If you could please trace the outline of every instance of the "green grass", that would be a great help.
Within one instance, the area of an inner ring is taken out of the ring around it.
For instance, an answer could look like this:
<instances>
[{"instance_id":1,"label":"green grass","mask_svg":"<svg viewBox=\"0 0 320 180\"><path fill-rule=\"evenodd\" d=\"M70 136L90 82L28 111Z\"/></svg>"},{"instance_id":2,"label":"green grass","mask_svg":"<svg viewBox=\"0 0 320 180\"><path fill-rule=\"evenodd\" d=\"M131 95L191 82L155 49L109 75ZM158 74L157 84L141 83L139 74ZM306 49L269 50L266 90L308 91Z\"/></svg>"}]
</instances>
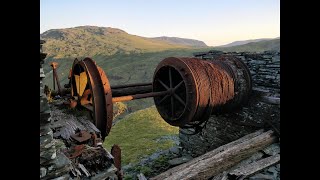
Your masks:
<instances>
[{"instance_id":1,"label":"green grass","mask_svg":"<svg viewBox=\"0 0 320 180\"><path fill-rule=\"evenodd\" d=\"M169 140L167 141L156 142L156 139L166 135L178 135L178 128L171 126L164 121L159 114L154 106L149 108L142 110L136 112L128 115L119 122L114 126L112 128L110 134L106 138L104 145L110 151L113 144L118 144L122 150L122 162L124 165L130 163L136 163L142 158L146 156L150 155L158 150L162 150L167 149L173 146L175 143Z\"/></svg>"}]
</instances>

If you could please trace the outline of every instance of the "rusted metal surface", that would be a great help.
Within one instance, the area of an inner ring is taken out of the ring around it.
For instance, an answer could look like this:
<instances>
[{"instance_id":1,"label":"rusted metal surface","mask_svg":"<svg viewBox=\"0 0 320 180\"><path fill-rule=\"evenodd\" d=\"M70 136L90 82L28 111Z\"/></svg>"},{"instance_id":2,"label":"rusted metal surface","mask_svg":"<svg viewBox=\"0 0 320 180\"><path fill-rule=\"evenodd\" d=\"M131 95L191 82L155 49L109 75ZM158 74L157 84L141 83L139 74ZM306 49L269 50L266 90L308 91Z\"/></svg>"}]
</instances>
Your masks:
<instances>
[{"instance_id":1,"label":"rusted metal surface","mask_svg":"<svg viewBox=\"0 0 320 180\"><path fill-rule=\"evenodd\" d=\"M157 109L160 114L166 122L172 125L177 126L184 124L191 121L195 112L196 112L199 99L197 95L198 91L195 80L194 73L190 67L185 62L178 58L173 57L169 57L160 62L155 71L153 79L153 92L166 91L170 91L170 94L156 97L154 97L154 101Z\"/></svg>"},{"instance_id":2,"label":"rusted metal surface","mask_svg":"<svg viewBox=\"0 0 320 180\"><path fill-rule=\"evenodd\" d=\"M214 60L209 62L213 63L217 63L218 62L227 64L232 70L234 78L234 91L237 92L232 100L227 103L224 107L225 108L221 108L218 110L225 111L229 111L234 110L240 107L239 104L243 105L247 103L249 99L252 89L252 80L251 76L250 71L243 61L242 61L234 56L228 55L221 55Z\"/></svg>"},{"instance_id":3,"label":"rusted metal surface","mask_svg":"<svg viewBox=\"0 0 320 180\"><path fill-rule=\"evenodd\" d=\"M152 83L151 85L141 86L127 87L123 88L119 88L113 89L113 87L111 87L112 95L113 97L117 97L130 95L141 94L148 93L152 92Z\"/></svg>"},{"instance_id":4,"label":"rusted metal surface","mask_svg":"<svg viewBox=\"0 0 320 180\"><path fill-rule=\"evenodd\" d=\"M98 138L96 134L97 133L92 132L94 133L91 133L91 137L93 141L93 146L96 147L97 147L98 143L99 143Z\"/></svg>"},{"instance_id":5,"label":"rusted metal surface","mask_svg":"<svg viewBox=\"0 0 320 180\"><path fill-rule=\"evenodd\" d=\"M213 105L216 109L224 105L230 100L234 97L235 93L234 84L235 78L233 78L232 73L233 75L232 70L230 70L227 64L220 62L219 63L213 62L210 63L208 62L205 63L210 67L213 74L210 78L212 82L212 86L211 90L212 96L214 100L214 104Z\"/></svg>"},{"instance_id":6,"label":"rusted metal surface","mask_svg":"<svg viewBox=\"0 0 320 180\"><path fill-rule=\"evenodd\" d=\"M73 62L72 69L71 67L71 72L69 72L69 77L70 75L69 82L70 86L71 84L71 96L75 96L79 95L77 93L77 91L74 74L81 74L79 73L82 71L84 71L83 67L82 69L80 65L78 65L79 63L79 61L76 57L75 60ZM80 72L76 72L74 72L75 70L78 71L80 71Z\"/></svg>"},{"instance_id":7,"label":"rusted metal surface","mask_svg":"<svg viewBox=\"0 0 320 180\"><path fill-rule=\"evenodd\" d=\"M57 62L53 62L52 61L51 66L53 70L53 87L55 91L55 83L57 83L58 89L59 94L61 95L61 88L59 79L57 73L57 69L56 71L58 64Z\"/></svg>"},{"instance_id":8,"label":"rusted metal surface","mask_svg":"<svg viewBox=\"0 0 320 180\"><path fill-rule=\"evenodd\" d=\"M69 102L69 107L71 108L75 108L77 105L77 101L70 99Z\"/></svg>"},{"instance_id":9,"label":"rusted metal surface","mask_svg":"<svg viewBox=\"0 0 320 180\"><path fill-rule=\"evenodd\" d=\"M130 101L130 100L146 98L153 97L162 96L167 95L171 93L170 91L162 91L160 92L153 92L141 94L137 94L128 96L124 96L116 97L112 98L112 101L113 103L118 102Z\"/></svg>"},{"instance_id":10,"label":"rusted metal surface","mask_svg":"<svg viewBox=\"0 0 320 180\"><path fill-rule=\"evenodd\" d=\"M92 101L94 105L94 117L96 126L98 127L101 132L102 139L105 140L104 139L110 131L112 125L113 113L112 97L111 90L108 79L107 78L104 72L100 67L98 70L98 68L93 60L89 58L85 58L82 62L85 68L90 81L89 85L92 93Z\"/></svg>"},{"instance_id":11,"label":"rusted metal surface","mask_svg":"<svg viewBox=\"0 0 320 180\"><path fill-rule=\"evenodd\" d=\"M80 101L80 104L83 106L88 104L92 104L92 94L90 89L87 89L83 91Z\"/></svg>"},{"instance_id":12,"label":"rusted metal surface","mask_svg":"<svg viewBox=\"0 0 320 180\"><path fill-rule=\"evenodd\" d=\"M92 111L94 115L95 123L100 130L103 138L109 133L112 122L112 103L144 98L154 97L154 101L159 113L166 122L174 126L184 127L197 125L207 120L212 113L219 113L239 107L247 101L252 88L251 83L251 76L249 70L244 63L240 60L232 56L222 55L213 61L207 61L196 58L171 57L167 58L160 62L155 71L152 84L152 92L150 92L150 83L131 84L119 86L110 87L108 80L103 70L99 67L95 65L94 61L88 58L74 63L71 80L72 87L76 90L72 90L73 94L78 96L78 102L86 108ZM112 97L111 90L118 91L118 96ZM88 81L84 78L81 74L86 73ZM77 76L79 80L74 80ZM122 92L125 88L126 92ZM139 92L143 93L135 94Z\"/></svg>"},{"instance_id":13,"label":"rusted metal surface","mask_svg":"<svg viewBox=\"0 0 320 180\"><path fill-rule=\"evenodd\" d=\"M210 93L212 88L211 80L209 77L208 72L212 72L209 70L211 69L207 70L208 66L205 63L205 61L199 61L198 59L194 58L179 58L183 61L187 64L188 64L194 73L196 89L197 87L197 93L198 98L199 100L197 105L196 103L197 109L192 119L193 122L205 120L205 119L210 118L209 117L211 113L213 103L211 100L212 98Z\"/></svg>"},{"instance_id":14,"label":"rusted metal surface","mask_svg":"<svg viewBox=\"0 0 320 180\"><path fill-rule=\"evenodd\" d=\"M145 86L149 86L153 84L149 82L150 83L137 83L133 84L121 85L111 86L111 89L116 89L125 88L132 87Z\"/></svg>"},{"instance_id":15,"label":"rusted metal surface","mask_svg":"<svg viewBox=\"0 0 320 180\"><path fill-rule=\"evenodd\" d=\"M112 97L110 85L107 77L105 73L101 68L97 66L93 60L89 58L85 58L84 60L80 61L76 59L73 65L72 75L71 80L72 90L73 96L77 96L79 101L81 105L92 105L93 112L94 122L97 127L101 132L102 140L109 134L112 124L113 114ZM82 97L79 93L78 87L75 78L85 71L88 80L86 84L81 86L86 86Z\"/></svg>"},{"instance_id":16,"label":"rusted metal surface","mask_svg":"<svg viewBox=\"0 0 320 180\"><path fill-rule=\"evenodd\" d=\"M81 155L84 149L85 145L83 144L79 145L76 145L71 148L70 152L65 152L65 154L69 157L67 158L71 159L75 158Z\"/></svg>"},{"instance_id":17,"label":"rusted metal surface","mask_svg":"<svg viewBox=\"0 0 320 180\"><path fill-rule=\"evenodd\" d=\"M80 143L84 142L90 139L91 139L91 134L86 131L78 131L80 132L75 133L77 134L71 135L72 138Z\"/></svg>"},{"instance_id":18,"label":"rusted metal surface","mask_svg":"<svg viewBox=\"0 0 320 180\"><path fill-rule=\"evenodd\" d=\"M115 144L114 144L111 149L111 153L114 158L114 163L115 167L119 170L116 173L118 177L119 180L122 179L123 179L123 174L121 168L121 150L119 146Z\"/></svg>"},{"instance_id":19,"label":"rusted metal surface","mask_svg":"<svg viewBox=\"0 0 320 180\"><path fill-rule=\"evenodd\" d=\"M245 64L235 57L228 57L224 56L219 59L214 61L207 61L196 58L170 57L163 60L157 67L154 75L153 86L153 91L162 91L166 90L172 93L162 96L154 97L155 104L162 118L170 124L176 126L182 127L201 123L209 118L212 113L220 113L228 109L234 109L245 103L248 98L251 91L251 77ZM178 91L171 89L176 89L177 85L180 90Z\"/></svg>"}]
</instances>

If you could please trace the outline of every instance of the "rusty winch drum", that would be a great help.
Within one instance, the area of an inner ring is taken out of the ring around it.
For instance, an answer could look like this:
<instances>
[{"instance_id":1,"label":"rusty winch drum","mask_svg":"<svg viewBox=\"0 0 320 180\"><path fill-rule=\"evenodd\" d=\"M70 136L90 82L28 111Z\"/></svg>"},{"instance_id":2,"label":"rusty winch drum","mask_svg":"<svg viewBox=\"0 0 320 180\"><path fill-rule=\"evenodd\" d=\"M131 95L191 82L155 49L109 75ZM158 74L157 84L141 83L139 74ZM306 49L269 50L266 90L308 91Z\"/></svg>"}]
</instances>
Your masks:
<instances>
[{"instance_id":1,"label":"rusty winch drum","mask_svg":"<svg viewBox=\"0 0 320 180\"><path fill-rule=\"evenodd\" d=\"M249 71L245 64L240 60L232 56L223 55L214 60L210 61L195 58L173 57L166 58L159 63L155 70L152 83L144 83L116 86L111 87L104 71L90 58L86 58L80 61L76 59L73 63L70 82L71 82L71 94L78 105L82 106L92 112L95 125L101 131L101 135L103 139L107 136L111 129L113 116L113 103L123 101L152 97L154 98L155 105L159 113L164 120L171 125L182 127L189 124L200 123L208 119L211 114L225 112L241 107L242 104L246 103L251 92L251 76Z\"/></svg>"}]
</instances>

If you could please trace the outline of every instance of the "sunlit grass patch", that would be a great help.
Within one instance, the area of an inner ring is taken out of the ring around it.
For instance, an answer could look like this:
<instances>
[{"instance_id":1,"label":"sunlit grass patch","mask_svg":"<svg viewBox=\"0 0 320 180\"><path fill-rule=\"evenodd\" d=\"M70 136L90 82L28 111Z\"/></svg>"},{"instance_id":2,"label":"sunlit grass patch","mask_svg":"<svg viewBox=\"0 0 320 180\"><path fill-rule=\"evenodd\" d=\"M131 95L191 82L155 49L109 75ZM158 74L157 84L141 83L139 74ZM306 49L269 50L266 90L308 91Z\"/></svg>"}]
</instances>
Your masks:
<instances>
[{"instance_id":1,"label":"sunlit grass patch","mask_svg":"<svg viewBox=\"0 0 320 180\"><path fill-rule=\"evenodd\" d=\"M178 135L178 128L170 125L165 122L161 117L154 106L152 107L132 113L133 114L128 115L115 125L111 130L110 134L105 139L104 145L109 151L113 144L118 144L122 150L122 163L125 164L138 162L142 158L146 156L150 155L158 150L162 150L167 149L173 146L174 142L170 140L162 141L155 141L163 136L168 135Z\"/></svg>"}]
</instances>

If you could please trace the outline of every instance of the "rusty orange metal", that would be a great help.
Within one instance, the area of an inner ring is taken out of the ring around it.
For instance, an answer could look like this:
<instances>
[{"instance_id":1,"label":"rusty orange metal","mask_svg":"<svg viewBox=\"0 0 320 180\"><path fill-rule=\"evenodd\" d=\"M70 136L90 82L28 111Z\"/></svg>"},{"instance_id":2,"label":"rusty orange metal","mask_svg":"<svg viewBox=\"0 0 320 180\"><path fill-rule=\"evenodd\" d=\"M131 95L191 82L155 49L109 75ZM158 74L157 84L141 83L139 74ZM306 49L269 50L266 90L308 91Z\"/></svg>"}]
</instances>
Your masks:
<instances>
[{"instance_id":1,"label":"rusty orange metal","mask_svg":"<svg viewBox=\"0 0 320 180\"><path fill-rule=\"evenodd\" d=\"M161 96L170 94L171 92L167 90L168 91L157 92L153 92L141 94L137 94L133 95L125 96L116 97L112 98L112 101L113 103L118 102L130 101L130 100L146 98L153 97Z\"/></svg>"},{"instance_id":2,"label":"rusty orange metal","mask_svg":"<svg viewBox=\"0 0 320 180\"><path fill-rule=\"evenodd\" d=\"M58 63L57 62L53 62L49 65L54 69L56 69L58 65Z\"/></svg>"},{"instance_id":3,"label":"rusty orange metal","mask_svg":"<svg viewBox=\"0 0 320 180\"><path fill-rule=\"evenodd\" d=\"M154 102L159 113L166 122L174 126L178 126L182 127L189 126L197 126L207 120L212 113L219 113L225 111L232 110L239 107L245 103L249 96L251 89L250 73L247 67L238 58L223 56L214 61L206 61L198 58L172 57L166 58L158 64L153 77L153 92L170 91L170 93L165 95L154 97Z\"/></svg>"},{"instance_id":4,"label":"rusty orange metal","mask_svg":"<svg viewBox=\"0 0 320 180\"><path fill-rule=\"evenodd\" d=\"M196 79L194 73L187 63L179 58L173 57L169 57L161 61L156 68L153 78L153 91L157 92L169 90L171 93L166 95L154 97L154 102L159 113L165 121L171 125L176 126L180 126L185 124L191 121L195 112L196 113L198 101L199 103L198 90L196 84Z\"/></svg>"},{"instance_id":5,"label":"rusty orange metal","mask_svg":"<svg viewBox=\"0 0 320 180\"><path fill-rule=\"evenodd\" d=\"M70 105L69 103L70 108L75 108L77 105L77 101L70 99L69 102L70 100Z\"/></svg>"},{"instance_id":6,"label":"rusty orange metal","mask_svg":"<svg viewBox=\"0 0 320 180\"><path fill-rule=\"evenodd\" d=\"M121 168L121 148L116 144L114 144L111 149L111 153L114 158L114 164L117 169L116 175L117 174L119 180L121 180L123 178L123 174Z\"/></svg>"},{"instance_id":7,"label":"rusty orange metal","mask_svg":"<svg viewBox=\"0 0 320 180\"><path fill-rule=\"evenodd\" d=\"M82 145L77 145L72 147L71 150L71 152L69 156L67 157L70 159L76 158L77 157L81 155L84 150L85 146L84 144L80 144Z\"/></svg>"},{"instance_id":8,"label":"rusty orange metal","mask_svg":"<svg viewBox=\"0 0 320 180\"><path fill-rule=\"evenodd\" d=\"M81 105L85 106L88 104L92 104L93 108L93 115L94 123L101 132L101 136L103 140L109 133L112 126L113 115L113 111L112 96L110 85L107 77L104 71L99 67L96 64L91 58L86 58L80 61L75 59L72 70L71 76L72 96L77 96L79 100ZM85 73L87 77L87 83L84 90L84 92L82 95L80 92L76 82L76 76L80 76L81 73Z\"/></svg>"},{"instance_id":9,"label":"rusty orange metal","mask_svg":"<svg viewBox=\"0 0 320 180\"><path fill-rule=\"evenodd\" d=\"M72 73L72 67L69 71L68 78L69 79L71 79Z\"/></svg>"},{"instance_id":10,"label":"rusty orange metal","mask_svg":"<svg viewBox=\"0 0 320 180\"><path fill-rule=\"evenodd\" d=\"M83 93L81 98L80 101L81 105L93 104L92 103L92 94L90 89L86 89Z\"/></svg>"},{"instance_id":11,"label":"rusty orange metal","mask_svg":"<svg viewBox=\"0 0 320 180\"><path fill-rule=\"evenodd\" d=\"M55 91L55 85L57 82L58 90L59 94L62 95L61 92L62 94L60 82L57 74L57 70L56 70L58 66L58 63L56 62L52 62L50 66L52 67L53 71L53 87Z\"/></svg>"},{"instance_id":12,"label":"rusty orange metal","mask_svg":"<svg viewBox=\"0 0 320 180\"><path fill-rule=\"evenodd\" d=\"M252 87L251 82L251 76L249 70L243 62L237 58L222 55L213 61L208 61L196 58L176 57L172 57L166 58L157 65L153 78L152 87L152 92L150 92L150 83L142 83L113 86L113 88L118 91L117 97L112 97L112 90L105 72L90 58L86 58L81 61L75 60L71 75L72 93L74 97L78 97L78 102L84 107L93 112L94 122L100 131L103 139L109 134L112 124L113 115L112 108L115 102L127 101L144 98L153 97L157 109L162 118L169 124L174 126L185 127L196 126L202 123L208 119L212 113L219 113L225 110L232 109L239 107L248 99ZM81 86L83 90L79 90L81 79L77 80L82 74L84 80ZM120 93L123 88L126 92ZM129 93L140 93L141 94L131 94Z\"/></svg>"},{"instance_id":13,"label":"rusty orange metal","mask_svg":"<svg viewBox=\"0 0 320 180\"><path fill-rule=\"evenodd\" d=\"M71 139L72 138L80 143L84 142L90 139L91 138L91 134L86 131L83 131L83 130L75 134L71 135Z\"/></svg>"}]
</instances>

